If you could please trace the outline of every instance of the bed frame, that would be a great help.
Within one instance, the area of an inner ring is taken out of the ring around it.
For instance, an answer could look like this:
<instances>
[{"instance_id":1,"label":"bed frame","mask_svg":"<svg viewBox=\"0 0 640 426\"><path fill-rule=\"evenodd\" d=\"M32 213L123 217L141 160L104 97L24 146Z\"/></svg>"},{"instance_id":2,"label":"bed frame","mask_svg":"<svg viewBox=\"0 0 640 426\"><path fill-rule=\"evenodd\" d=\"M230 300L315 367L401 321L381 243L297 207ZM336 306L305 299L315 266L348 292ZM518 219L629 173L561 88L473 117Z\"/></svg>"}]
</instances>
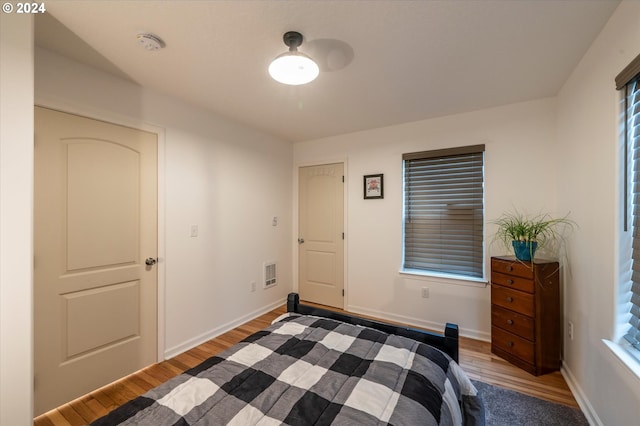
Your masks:
<instances>
[{"instance_id":1,"label":"bed frame","mask_svg":"<svg viewBox=\"0 0 640 426\"><path fill-rule=\"evenodd\" d=\"M287 301L287 311L304 315L310 315L324 317L356 325L373 328L388 333L410 338L437 348L448 354L454 361L459 362L459 330L457 324L447 323L445 327L444 334L440 334L381 322L362 318L333 311L302 304L301 305L298 293L289 293Z\"/></svg>"}]
</instances>

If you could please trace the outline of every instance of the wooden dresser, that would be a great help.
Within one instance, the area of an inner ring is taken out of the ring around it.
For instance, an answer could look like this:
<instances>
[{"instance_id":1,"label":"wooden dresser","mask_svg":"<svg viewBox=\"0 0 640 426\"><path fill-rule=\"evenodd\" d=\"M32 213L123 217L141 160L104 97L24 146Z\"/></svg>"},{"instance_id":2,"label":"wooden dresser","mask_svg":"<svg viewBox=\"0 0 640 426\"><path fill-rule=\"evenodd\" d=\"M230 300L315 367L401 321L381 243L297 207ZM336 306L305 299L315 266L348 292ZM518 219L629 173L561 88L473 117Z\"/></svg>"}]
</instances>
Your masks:
<instances>
[{"instance_id":1,"label":"wooden dresser","mask_svg":"<svg viewBox=\"0 0 640 426\"><path fill-rule=\"evenodd\" d=\"M514 257L491 257L491 293L492 335L491 347L493 353L534 375L540 375L559 370L561 365L561 312L559 282L559 263L554 261L535 260L533 264L526 262L517 261Z\"/></svg>"}]
</instances>

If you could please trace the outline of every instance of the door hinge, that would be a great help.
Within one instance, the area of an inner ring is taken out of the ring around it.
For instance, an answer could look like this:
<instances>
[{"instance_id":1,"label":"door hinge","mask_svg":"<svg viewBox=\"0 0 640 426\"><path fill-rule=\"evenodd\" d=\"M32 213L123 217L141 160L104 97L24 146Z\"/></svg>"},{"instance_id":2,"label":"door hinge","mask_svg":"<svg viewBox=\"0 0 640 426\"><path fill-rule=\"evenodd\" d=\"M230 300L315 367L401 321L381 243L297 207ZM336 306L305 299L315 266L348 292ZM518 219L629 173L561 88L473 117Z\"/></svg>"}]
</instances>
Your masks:
<instances>
[{"instance_id":1,"label":"door hinge","mask_svg":"<svg viewBox=\"0 0 640 426\"><path fill-rule=\"evenodd\" d=\"M342 177L342 182L343 184L345 180L344 179L344 174Z\"/></svg>"},{"instance_id":2,"label":"door hinge","mask_svg":"<svg viewBox=\"0 0 640 426\"><path fill-rule=\"evenodd\" d=\"M342 236L343 241L345 236L344 232L343 231Z\"/></svg>"},{"instance_id":3,"label":"door hinge","mask_svg":"<svg viewBox=\"0 0 640 426\"><path fill-rule=\"evenodd\" d=\"M343 298L345 294L345 290L343 289L342 289L342 296Z\"/></svg>"}]
</instances>

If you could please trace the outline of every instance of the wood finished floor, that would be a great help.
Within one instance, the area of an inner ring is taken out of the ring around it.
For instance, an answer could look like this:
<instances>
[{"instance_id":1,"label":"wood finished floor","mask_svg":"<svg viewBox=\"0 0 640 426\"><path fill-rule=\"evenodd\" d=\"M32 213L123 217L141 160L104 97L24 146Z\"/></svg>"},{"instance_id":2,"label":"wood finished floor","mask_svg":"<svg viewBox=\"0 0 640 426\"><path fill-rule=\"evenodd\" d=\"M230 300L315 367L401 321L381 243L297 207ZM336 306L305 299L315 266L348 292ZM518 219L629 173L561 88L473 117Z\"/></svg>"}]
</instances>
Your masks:
<instances>
[{"instance_id":1,"label":"wood finished floor","mask_svg":"<svg viewBox=\"0 0 640 426\"><path fill-rule=\"evenodd\" d=\"M86 425L126 402L224 350L252 334L268 326L272 321L287 310L284 305L218 337L200 345L173 358L153 365L44 414L34 419L34 426L62 425ZM461 337L460 346L460 364L470 378L517 391L540 398L574 407L578 406L562 375L558 372L538 377L533 376L490 353L490 343Z\"/></svg>"}]
</instances>

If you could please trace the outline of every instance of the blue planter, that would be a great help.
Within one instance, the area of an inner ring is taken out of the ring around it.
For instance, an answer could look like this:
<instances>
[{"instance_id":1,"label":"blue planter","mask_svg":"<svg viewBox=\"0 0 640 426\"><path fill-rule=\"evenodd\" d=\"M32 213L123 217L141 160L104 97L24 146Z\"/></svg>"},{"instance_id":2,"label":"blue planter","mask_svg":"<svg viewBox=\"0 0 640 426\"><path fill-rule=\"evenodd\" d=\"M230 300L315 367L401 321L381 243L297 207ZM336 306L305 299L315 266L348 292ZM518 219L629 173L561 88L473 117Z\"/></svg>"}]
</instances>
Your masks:
<instances>
[{"instance_id":1,"label":"blue planter","mask_svg":"<svg viewBox=\"0 0 640 426\"><path fill-rule=\"evenodd\" d=\"M537 242L522 241L512 241L512 245L514 250L515 256L518 260L525 261L530 261L534 256L535 252L537 248Z\"/></svg>"}]
</instances>

